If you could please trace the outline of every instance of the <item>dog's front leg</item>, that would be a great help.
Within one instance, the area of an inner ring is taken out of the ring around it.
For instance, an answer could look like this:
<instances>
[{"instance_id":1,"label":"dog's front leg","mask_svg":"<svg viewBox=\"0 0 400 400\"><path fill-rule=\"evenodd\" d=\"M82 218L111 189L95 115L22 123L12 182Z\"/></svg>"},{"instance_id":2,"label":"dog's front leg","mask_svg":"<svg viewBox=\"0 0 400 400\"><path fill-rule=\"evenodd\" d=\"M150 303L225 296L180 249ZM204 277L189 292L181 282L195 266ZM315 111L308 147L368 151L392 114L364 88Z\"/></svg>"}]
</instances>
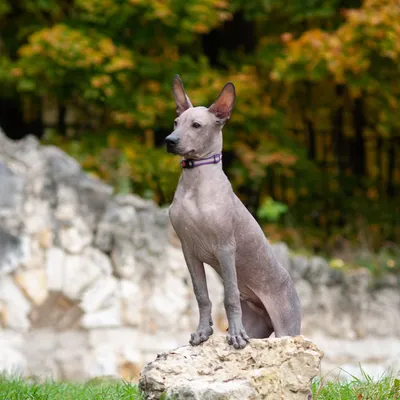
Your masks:
<instances>
[{"instance_id":1,"label":"dog's front leg","mask_svg":"<svg viewBox=\"0 0 400 400\"><path fill-rule=\"evenodd\" d=\"M184 257L190 273L194 291L198 305L199 311L199 324L196 332L192 333L189 343L193 346L198 345L208 339L213 333L212 325L213 325L211 314L212 304L209 297L204 266L202 262L198 260L186 246L183 246Z\"/></svg>"},{"instance_id":2,"label":"dog's front leg","mask_svg":"<svg viewBox=\"0 0 400 400\"><path fill-rule=\"evenodd\" d=\"M244 348L248 342L249 338L243 326L242 319L242 313L240 301L240 295L238 287L235 260L235 252L234 248L229 247L217 249L217 257L220 265L224 288L224 303L229 326L228 331L228 343L236 348Z\"/></svg>"}]
</instances>

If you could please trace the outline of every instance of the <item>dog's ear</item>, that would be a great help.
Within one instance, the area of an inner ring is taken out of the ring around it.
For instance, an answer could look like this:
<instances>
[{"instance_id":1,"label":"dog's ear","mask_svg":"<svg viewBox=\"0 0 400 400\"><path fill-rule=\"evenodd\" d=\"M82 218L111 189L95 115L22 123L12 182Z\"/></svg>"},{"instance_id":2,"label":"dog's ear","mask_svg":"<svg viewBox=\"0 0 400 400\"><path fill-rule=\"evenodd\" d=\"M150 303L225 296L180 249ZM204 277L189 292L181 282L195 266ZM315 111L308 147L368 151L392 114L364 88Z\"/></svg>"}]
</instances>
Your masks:
<instances>
[{"instance_id":1,"label":"dog's ear","mask_svg":"<svg viewBox=\"0 0 400 400\"><path fill-rule=\"evenodd\" d=\"M230 118L235 102L236 95L235 91L235 87L232 82L228 82L224 87L216 100L208 109L211 113L215 114L218 119L222 124L228 121Z\"/></svg>"},{"instance_id":2,"label":"dog's ear","mask_svg":"<svg viewBox=\"0 0 400 400\"><path fill-rule=\"evenodd\" d=\"M193 107L188 96L186 94L184 90L183 83L179 75L175 75L173 82L173 92L176 105L176 112L178 116L183 113L183 112L189 108Z\"/></svg>"}]
</instances>

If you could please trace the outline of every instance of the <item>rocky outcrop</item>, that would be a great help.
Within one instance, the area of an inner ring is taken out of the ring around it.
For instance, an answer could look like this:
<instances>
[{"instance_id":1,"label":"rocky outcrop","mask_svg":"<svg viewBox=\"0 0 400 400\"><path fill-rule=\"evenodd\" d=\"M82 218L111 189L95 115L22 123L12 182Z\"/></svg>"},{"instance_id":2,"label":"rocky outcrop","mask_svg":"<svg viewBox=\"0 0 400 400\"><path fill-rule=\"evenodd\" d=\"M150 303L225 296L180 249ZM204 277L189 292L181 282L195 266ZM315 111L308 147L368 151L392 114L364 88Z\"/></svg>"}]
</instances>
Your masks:
<instances>
[{"instance_id":1,"label":"rocky outcrop","mask_svg":"<svg viewBox=\"0 0 400 400\"><path fill-rule=\"evenodd\" d=\"M28 137L18 142L9 141L0 131L0 369L19 369L26 373L56 378L83 379L102 374L108 374L137 377L141 367L158 353L187 344L190 333L196 328L198 314L189 275L177 240L170 228L166 209L133 195L114 195L112 188L84 173L77 162L57 148L50 146L41 146L35 137ZM291 272L303 306L303 334L313 336L319 332L319 337L352 340L381 337L400 338L400 287L395 277L389 277L377 285L369 274L362 270L346 274L330 268L325 260L318 257L305 257L291 254L285 244L275 244L274 248L281 262ZM222 286L219 277L208 267L207 273L210 296L213 302L213 317L217 330L224 332L226 328ZM351 361L348 357L332 360L332 365ZM375 357L382 366L388 360Z\"/></svg>"},{"instance_id":2,"label":"rocky outcrop","mask_svg":"<svg viewBox=\"0 0 400 400\"><path fill-rule=\"evenodd\" d=\"M390 275L380 279L374 278L368 270L362 268L345 271L331 268L325 259L318 257L307 257L290 253L286 243L274 244L274 249L279 259L288 270L293 279L301 301L303 310L303 334L310 335L321 334L336 338L357 339L372 337L400 337L400 276Z\"/></svg>"},{"instance_id":3,"label":"rocky outcrop","mask_svg":"<svg viewBox=\"0 0 400 400\"><path fill-rule=\"evenodd\" d=\"M84 379L101 374L122 375L126 377L137 376L141 367L158 352L187 343L190 332L197 323L196 304L181 250L169 244L169 221L166 208L159 208L154 203L132 195L114 195L111 187L84 173L77 162L54 146L41 146L36 138L28 137L18 142L11 141L0 133L0 369L22 370L25 374L35 374L57 378ZM208 270L211 294L222 301L222 287L214 272ZM213 316L216 322L223 321L221 308L217 301Z\"/></svg>"},{"instance_id":4,"label":"rocky outcrop","mask_svg":"<svg viewBox=\"0 0 400 400\"><path fill-rule=\"evenodd\" d=\"M227 344L226 338L222 336L214 336L199 346L195 347L186 346L158 355L155 361L148 364L142 371L139 386L146 394L146 398L150 400L159 399L163 393L172 398L178 399L196 399L200 400L213 399L217 400L228 399L302 400L312 398L310 388L312 379L318 375L322 352L311 342L300 336L292 338L287 337L270 339L252 339L247 347L241 350L236 350Z\"/></svg>"}]
</instances>

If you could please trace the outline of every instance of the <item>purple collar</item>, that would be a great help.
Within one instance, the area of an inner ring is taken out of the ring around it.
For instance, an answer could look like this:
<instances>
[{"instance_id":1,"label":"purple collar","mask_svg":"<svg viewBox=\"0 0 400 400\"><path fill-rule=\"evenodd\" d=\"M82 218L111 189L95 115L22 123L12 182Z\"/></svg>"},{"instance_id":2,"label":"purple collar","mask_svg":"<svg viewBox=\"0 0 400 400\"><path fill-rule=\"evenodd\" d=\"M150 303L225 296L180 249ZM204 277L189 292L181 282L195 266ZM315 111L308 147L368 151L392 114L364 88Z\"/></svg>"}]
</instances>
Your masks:
<instances>
[{"instance_id":1,"label":"purple collar","mask_svg":"<svg viewBox=\"0 0 400 400\"><path fill-rule=\"evenodd\" d=\"M187 169L189 169L208 164L215 164L219 163L222 159L222 153L219 153L207 158L197 160L189 159L182 160L180 164L181 164L182 168Z\"/></svg>"}]
</instances>

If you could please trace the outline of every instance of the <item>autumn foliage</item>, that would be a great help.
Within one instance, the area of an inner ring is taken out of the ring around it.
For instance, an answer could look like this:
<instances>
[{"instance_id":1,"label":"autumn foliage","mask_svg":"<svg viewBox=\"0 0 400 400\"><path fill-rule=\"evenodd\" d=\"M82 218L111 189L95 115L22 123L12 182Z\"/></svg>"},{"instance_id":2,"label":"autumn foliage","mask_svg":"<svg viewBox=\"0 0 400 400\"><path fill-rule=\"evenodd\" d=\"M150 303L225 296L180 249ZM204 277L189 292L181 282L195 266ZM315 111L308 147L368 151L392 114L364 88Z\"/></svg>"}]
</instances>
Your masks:
<instances>
[{"instance_id":1,"label":"autumn foliage","mask_svg":"<svg viewBox=\"0 0 400 400\"><path fill-rule=\"evenodd\" d=\"M172 128L174 113L171 82L175 72L180 74L194 105L210 105L226 81L234 81L238 96L232 119L225 129L224 166L237 193L273 238L284 239L316 249L334 249L349 241L375 248L400 239L400 2L396 0L309 1L306 8L303 0L190 0L0 0L0 84L4 89L0 97L21 107L25 121L40 120L43 126L43 140L60 145L80 160L88 171L110 182L120 192L133 191L165 204L171 201L179 174L179 162L163 151L163 140ZM49 108L55 110L57 120L49 123L43 115Z\"/></svg>"}]
</instances>

